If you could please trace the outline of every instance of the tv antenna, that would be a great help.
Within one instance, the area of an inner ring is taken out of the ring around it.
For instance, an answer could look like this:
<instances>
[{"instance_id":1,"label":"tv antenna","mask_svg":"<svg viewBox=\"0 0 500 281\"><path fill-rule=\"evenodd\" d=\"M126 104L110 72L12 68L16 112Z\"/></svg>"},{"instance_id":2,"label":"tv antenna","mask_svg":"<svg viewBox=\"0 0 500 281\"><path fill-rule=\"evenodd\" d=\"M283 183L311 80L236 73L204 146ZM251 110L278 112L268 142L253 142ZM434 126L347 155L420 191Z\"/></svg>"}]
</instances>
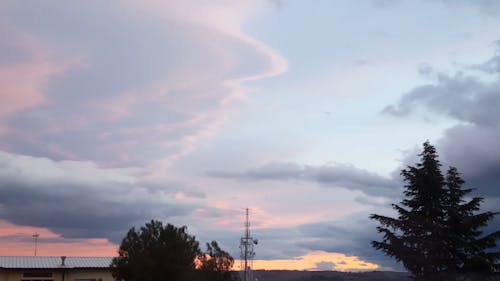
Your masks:
<instances>
[{"instance_id":1,"label":"tv antenna","mask_svg":"<svg viewBox=\"0 0 500 281\"><path fill-rule=\"evenodd\" d=\"M34 256L37 256L37 243L39 236L39 234L35 232L32 236L34 240Z\"/></svg>"},{"instance_id":2,"label":"tv antenna","mask_svg":"<svg viewBox=\"0 0 500 281\"><path fill-rule=\"evenodd\" d=\"M253 281L253 274L252 270L253 266L253 259L255 255L254 249L254 245L258 245L258 240L251 237L250 231L249 212L249 208L246 208L246 215L244 227L245 227L244 236L240 238L241 262L240 266L241 270L241 281Z\"/></svg>"}]
</instances>

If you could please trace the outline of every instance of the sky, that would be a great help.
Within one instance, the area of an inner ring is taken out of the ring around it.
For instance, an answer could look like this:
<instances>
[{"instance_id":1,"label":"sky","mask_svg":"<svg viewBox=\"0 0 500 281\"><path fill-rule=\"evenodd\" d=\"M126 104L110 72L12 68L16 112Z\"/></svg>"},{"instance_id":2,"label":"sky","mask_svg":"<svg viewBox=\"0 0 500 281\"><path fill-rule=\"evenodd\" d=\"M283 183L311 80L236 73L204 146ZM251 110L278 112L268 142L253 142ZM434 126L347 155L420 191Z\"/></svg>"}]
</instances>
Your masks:
<instances>
[{"instance_id":1,"label":"sky","mask_svg":"<svg viewBox=\"0 0 500 281\"><path fill-rule=\"evenodd\" d=\"M399 171L419 160L417 156L426 139L436 146L444 170L451 165L458 168L476 196L484 197L483 210L498 210L500 196L500 2L494 0L420 1L377 0L349 1L240 0L156 1L1 1L0 12L0 255L34 255L33 233L38 233L37 255L114 256L121 240L132 226L140 227L152 219L183 226L203 244L216 239L222 247L238 259L246 207L250 208L251 234L260 241L256 247L255 268L321 270L402 270L402 266L370 247L370 241L379 239L375 222L368 220L369 214L395 215L389 204L400 202L403 185ZM499 229L500 221L494 220L488 229Z\"/></svg>"}]
</instances>

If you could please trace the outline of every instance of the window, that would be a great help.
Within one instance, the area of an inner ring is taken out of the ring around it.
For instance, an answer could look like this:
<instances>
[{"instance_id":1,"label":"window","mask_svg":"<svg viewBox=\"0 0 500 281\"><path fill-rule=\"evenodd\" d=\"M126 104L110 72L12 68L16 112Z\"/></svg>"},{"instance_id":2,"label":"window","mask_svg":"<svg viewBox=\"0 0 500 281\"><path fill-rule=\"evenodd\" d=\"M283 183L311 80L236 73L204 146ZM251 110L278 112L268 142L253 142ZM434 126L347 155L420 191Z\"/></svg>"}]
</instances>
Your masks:
<instances>
[{"instance_id":1,"label":"window","mask_svg":"<svg viewBox=\"0 0 500 281\"><path fill-rule=\"evenodd\" d=\"M53 273L48 271L26 271L28 272L23 272L23 279L22 277L21 281L55 281L51 278L53 277Z\"/></svg>"},{"instance_id":2,"label":"window","mask_svg":"<svg viewBox=\"0 0 500 281\"><path fill-rule=\"evenodd\" d=\"M34 278L51 278L52 276L52 272L40 271L31 271L29 272L25 272L23 273L23 277Z\"/></svg>"}]
</instances>

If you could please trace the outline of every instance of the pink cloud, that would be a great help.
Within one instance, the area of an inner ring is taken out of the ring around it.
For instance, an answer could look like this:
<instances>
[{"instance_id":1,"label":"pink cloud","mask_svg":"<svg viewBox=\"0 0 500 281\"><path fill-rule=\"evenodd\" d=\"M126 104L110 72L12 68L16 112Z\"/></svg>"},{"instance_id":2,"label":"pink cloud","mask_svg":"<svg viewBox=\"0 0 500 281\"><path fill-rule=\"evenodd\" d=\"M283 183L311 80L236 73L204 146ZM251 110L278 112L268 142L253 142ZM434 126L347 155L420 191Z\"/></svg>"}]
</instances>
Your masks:
<instances>
[{"instance_id":1,"label":"pink cloud","mask_svg":"<svg viewBox=\"0 0 500 281\"><path fill-rule=\"evenodd\" d=\"M63 60L59 58L45 45L32 35L15 29L4 26L1 33L9 43L22 52L25 57L18 61L4 63L0 64L0 93L2 102L0 104L0 133L3 133L6 129L2 123L3 119L10 114L20 110L34 107L44 102L43 88L52 77L60 74L76 64L80 64L80 59L68 60Z\"/></svg>"}]
</instances>

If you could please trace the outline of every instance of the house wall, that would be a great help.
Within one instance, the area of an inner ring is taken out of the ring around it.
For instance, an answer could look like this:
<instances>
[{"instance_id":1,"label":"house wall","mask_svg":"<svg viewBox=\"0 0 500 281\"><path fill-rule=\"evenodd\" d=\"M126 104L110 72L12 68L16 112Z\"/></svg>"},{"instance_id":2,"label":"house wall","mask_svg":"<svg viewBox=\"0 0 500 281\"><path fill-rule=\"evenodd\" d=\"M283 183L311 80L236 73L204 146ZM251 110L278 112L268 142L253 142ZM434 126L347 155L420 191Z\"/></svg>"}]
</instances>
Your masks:
<instances>
[{"instance_id":1,"label":"house wall","mask_svg":"<svg viewBox=\"0 0 500 281\"><path fill-rule=\"evenodd\" d=\"M19 281L23 280L36 281L44 281L48 280L53 281L114 281L110 269L70 269L44 270L14 269L0 269L0 281ZM35 272L39 272L51 273L51 277L40 277L36 276L31 278L29 274Z\"/></svg>"}]
</instances>

